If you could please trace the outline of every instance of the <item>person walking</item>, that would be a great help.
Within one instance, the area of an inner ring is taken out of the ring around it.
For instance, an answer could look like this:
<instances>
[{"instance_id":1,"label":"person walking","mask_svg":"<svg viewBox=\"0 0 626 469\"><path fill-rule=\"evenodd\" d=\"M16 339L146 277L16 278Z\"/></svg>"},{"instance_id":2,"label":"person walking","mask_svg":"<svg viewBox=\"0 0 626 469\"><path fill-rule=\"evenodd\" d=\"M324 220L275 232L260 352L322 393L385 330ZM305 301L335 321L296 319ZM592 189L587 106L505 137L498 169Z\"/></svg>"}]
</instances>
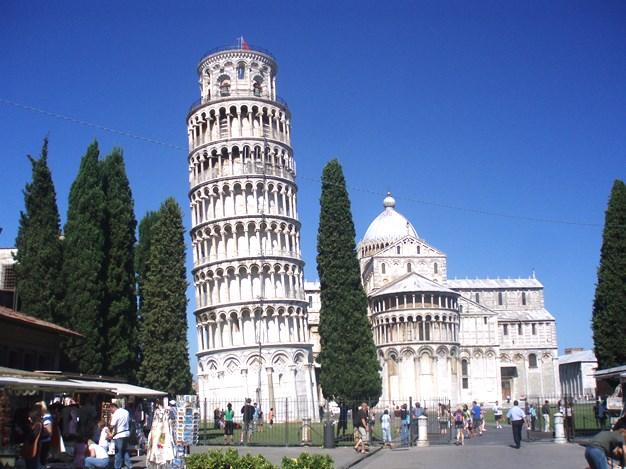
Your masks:
<instances>
[{"instance_id":1,"label":"person walking","mask_svg":"<svg viewBox=\"0 0 626 469\"><path fill-rule=\"evenodd\" d=\"M387 446L390 448L392 447L391 428L391 421L388 409L385 409L383 414L381 416L381 425L383 436L383 446Z\"/></svg>"},{"instance_id":2,"label":"person walking","mask_svg":"<svg viewBox=\"0 0 626 469\"><path fill-rule=\"evenodd\" d=\"M501 429L502 427L501 423L502 415L502 407L500 406L498 401L496 401L494 406L493 409L494 417L497 429Z\"/></svg>"},{"instance_id":3,"label":"person walking","mask_svg":"<svg viewBox=\"0 0 626 469\"><path fill-rule=\"evenodd\" d=\"M232 404L229 402L223 416L224 420L224 441L225 445L233 445L234 415L234 411L232 408Z\"/></svg>"},{"instance_id":4,"label":"person walking","mask_svg":"<svg viewBox=\"0 0 626 469\"><path fill-rule=\"evenodd\" d=\"M462 409L459 405L453 416L456 432L456 445L464 445L464 435L465 419L464 414Z\"/></svg>"},{"instance_id":5,"label":"person walking","mask_svg":"<svg viewBox=\"0 0 626 469\"><path fill-rule=\"evenodd\" d=\"M531 404L530 407L531 428L531 431L535 432L535 427L537 416L537 410L534 405L535 404Z\"/></svg>"},{"instance_id":6,"label":"person walking","mask_svg":"<svg viewBox=\"0 0 626 469\"><path fill-rule=\"evenodd\" d=\"M573 401L571 398L567 399L566 397L565 404L565 429L567 441L570 442L574 440L574 420Z\"/></svg>"},{"instance_id":7,"label":"person walking","mask_svg":"<svg viewBox=\"0 0 626 469\"><path fill-rule=\"evenodd\" d=\"M591 469L609 469L608 459L617 459L622 467L626 467L626 456L624 451L624 447L626 438L626 431L623 427L614 431L602 431L595 435L590 441L585 451L585 458Z\"/></svg>"},{"instance_id":8,"label":"person walking","mask_svg":"<svg viewBox=\"0 0 626 469\"><path fill-rule=\"evenodd\" d=\"M124 464L127 469L132 468L132 464L128 446L130 437L129 421L130 417L129 412L125 409L119 406L118 401L114 400L110 405L110 410L112 411L111 424L112 439L114 443L115 448L114 469L120 469Z\"/></svg>"},{"instance_id":9,"label":"person walking","mask_svg":"<svg viewBox=\"0 0 626 469\"><path fill-rule=\"evenodd\" d=\"M514 447L518 449L521 447L522 431L522 427L524 423L525 414L523 410L519 407L519 402L516 400L514 400L513 407L510 408L507 414L507 419L511 422L514 442L515 443Z\"/></svg>"},{"instance_id":10,"label":"person walking","mask_svg":"<svg viewBox=\"0 0 626 469\"><path fill-rule=\"evenodd\" d=\"M482 435L481 422L481 409L477 402L473 401L471 410L472 420L472 431L474 434L478 431L479 435Z\"/></svg>"},{"instance_id":11,"label":"person walking","mask_svg":"<svg viewBox=\"0 0 626 469\"><path fill-rule=\"evenodd\" d=\"M358 421L359 443L359 447L355 448L358 452L363 453L368 453L368 447L369 417L368 412L369 411L368 404L364 402L361 406L358 413Z\"/></svg>"},{"instance_id":12,"label":"person walking","mask_svg":"<svg viewBox=\"0 0 626 469\"><path fill-rule=\"evenodd\" d=\"M550 427L550 409L548 400L545 400L543 405L542 406L541 410L543 419L543 431L548 434Z\"/></svg>"}]
</instances>

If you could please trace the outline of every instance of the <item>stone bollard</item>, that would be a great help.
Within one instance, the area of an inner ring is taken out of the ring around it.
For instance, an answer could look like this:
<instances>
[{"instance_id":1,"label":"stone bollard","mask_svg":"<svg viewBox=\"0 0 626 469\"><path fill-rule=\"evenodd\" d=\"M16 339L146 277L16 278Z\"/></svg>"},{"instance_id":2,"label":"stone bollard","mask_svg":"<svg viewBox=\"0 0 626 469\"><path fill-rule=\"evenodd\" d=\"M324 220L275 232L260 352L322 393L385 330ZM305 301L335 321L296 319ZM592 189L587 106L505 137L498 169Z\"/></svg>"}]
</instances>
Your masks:
<instances>
[{"instance_id":1,"label":"stone bollard","mask_svg":"<svg viewBox=\"0 0 626 469\"><path fill-rule=\"evenodd\" d=\"M428 446L427 431L428 433L428 417L421 415L423 416L418 417L418 437L417 446L420 447Z\"/></svg>"},{"instance_id":2,"label":"stone bollard","mask_svg":"<svg viewBox=\"0 0 626 469\"><path fill-rule=\"evenodd\" d=\"M565 437L564 424L564 418L563 414L559 413L555 413L553 417L554 427L554 438L553 442L559 444L563 444L567 442Z\"/></svg>"},{"instance_id":3,"label":"stone bollard","mask_svg":"<svg viewBox=\"0 0 626 469\"><path fill-rule=\"evenodd\" d=\"M301 432L301 445L306 446L310 446L311 444L311 419L309 418L303 418Z\"/></svg>"}]
</instances>

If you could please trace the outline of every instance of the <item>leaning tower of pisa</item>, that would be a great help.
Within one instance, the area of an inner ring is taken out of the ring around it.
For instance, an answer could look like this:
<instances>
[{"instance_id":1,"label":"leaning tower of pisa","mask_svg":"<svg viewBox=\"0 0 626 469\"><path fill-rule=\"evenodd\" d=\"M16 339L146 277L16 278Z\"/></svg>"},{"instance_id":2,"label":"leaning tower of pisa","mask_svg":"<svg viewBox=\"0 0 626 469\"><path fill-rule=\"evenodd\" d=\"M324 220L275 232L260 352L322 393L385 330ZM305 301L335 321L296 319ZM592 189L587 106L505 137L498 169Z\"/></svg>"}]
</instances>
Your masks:
<instances>
[{"instance_id":1,"label":"leaning tower of pisa","mask_svg":"<svg viewBox=\"0 0 626 469\"><path fill-rule=\"evenodd\" d=\"M262 403L265 414L272 406L279 419L288 400L290 418L312 416L317 407L315 378L307 320L296 196L295 163L291 146L291 117L287 104L276 95L277 63L270 53L255 48L251 50L245 42L239 46L218 49L202 57L197 69L201 96L188 113L190 205L192 217L193 278L196 304L195 312L198 341L198 390L201 401L208 400L208 413L212 413L213 406L232 402L235 408L247 397Z\"/></svg>"}]
</instances>

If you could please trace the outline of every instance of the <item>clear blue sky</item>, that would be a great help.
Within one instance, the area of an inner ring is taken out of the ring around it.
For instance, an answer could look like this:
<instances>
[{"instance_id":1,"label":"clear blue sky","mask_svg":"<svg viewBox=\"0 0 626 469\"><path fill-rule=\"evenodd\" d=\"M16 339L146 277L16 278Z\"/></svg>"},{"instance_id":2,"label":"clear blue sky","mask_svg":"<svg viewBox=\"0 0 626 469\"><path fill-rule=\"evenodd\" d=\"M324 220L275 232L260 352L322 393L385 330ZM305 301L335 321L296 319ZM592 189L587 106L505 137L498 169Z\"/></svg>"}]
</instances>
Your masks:
<instances>
[{"instance_id":1,"label":"clear blue sky","mask_svg":"<svg viewBox=\"0 0 626 469\"><path fill-rule=\"evenodd\" d=\"M613 179L626 177L626 2L563 1L539 2L318 2L162 2L8 1L0 4L0 98L159 140L185 149L188 106L199 97L196 67L204 52L244 35L250 44L269 49L279 61L278 93L287 100L293 115L293 144L297 161L303 250L307 280L316 278L315 245L319 205L319 177L325 161L338 156L347 176L358 239L381 209L385 191L393 191L400 211L412 221L420 236L447 254L450 277L527 277L534 270L545 287L546 307L557 317L559 346L592 346L590 322L604 215ZM189 228L187 151L114 134L0 103L0 227L0 246L13 246L23 202L22 189L31 176L26 154L38 155L44 135L50 135L50 162L64 222L69 189L88 144L96 137L104 154L114 146L123 147L138 219L171 194L180 201ZM533 221L523 217L575 222L571 224ZM189 323L193 325L193 298L190 291ZM190 334L190 352L196 353L195 334Z\"/></svg>"}]
</instances>

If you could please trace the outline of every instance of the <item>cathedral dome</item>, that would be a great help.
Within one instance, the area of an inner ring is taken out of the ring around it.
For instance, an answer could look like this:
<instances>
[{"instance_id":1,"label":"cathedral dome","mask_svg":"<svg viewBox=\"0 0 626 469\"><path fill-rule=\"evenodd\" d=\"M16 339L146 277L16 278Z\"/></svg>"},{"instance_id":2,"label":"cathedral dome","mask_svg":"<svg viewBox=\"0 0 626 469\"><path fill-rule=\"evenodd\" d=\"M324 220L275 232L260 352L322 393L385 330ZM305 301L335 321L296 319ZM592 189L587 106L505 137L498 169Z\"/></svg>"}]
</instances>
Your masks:
<instances>
[{"instance_id":1,"label":"cathedral dome","mask_svg":"<svg viewBox=\"0 0 626 469\"><path fill-rule=\"evenodd\" d=\"M409 221L402 215L395 210L396 202L389 192L383 201L384 211L375 218L369 226L361 243L362 246L376 244L383 244L392 243L408 235L419 239L419 237L415 229Z\"/></svg>"}]
</instances>

